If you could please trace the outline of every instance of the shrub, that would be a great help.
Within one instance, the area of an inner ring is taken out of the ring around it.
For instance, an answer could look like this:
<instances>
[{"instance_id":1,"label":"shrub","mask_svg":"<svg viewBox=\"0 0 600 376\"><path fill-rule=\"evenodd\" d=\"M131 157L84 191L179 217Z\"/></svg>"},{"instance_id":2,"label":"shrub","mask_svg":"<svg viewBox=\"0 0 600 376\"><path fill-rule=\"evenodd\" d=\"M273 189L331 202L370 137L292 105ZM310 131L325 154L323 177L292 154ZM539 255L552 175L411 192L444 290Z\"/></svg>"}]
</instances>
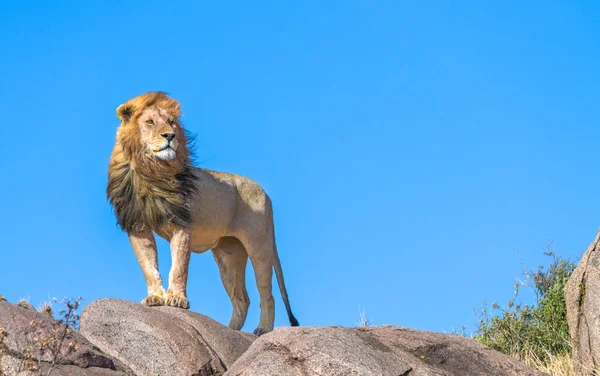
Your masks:
<instances>
[{"instance_id":1,"label":"shrub","mask_svg":"<svg viewBox=\"0 0 600 376\"><path fill-rule=\"evenodd\" d=\"M544 254L552 259L548 268L541 266L535 271L524 270L526 281L525 285L533 288L536 298L534 303L528 305L517 302L520 284L516 284L514 296L504 308L493 302L492 307L495 314L490 317L484 307L482 312L474 339L489 347L528 363L545 364L557 358L570 357L571 348L566 317L566 307L564 295L565 286L576 266L574 262L557 257L552 251L548 250Z\"/></svg>"},{"instance_id":2,"label":"shrub","mask_svg":"<svg viewBox=\"0 0 600 376\"><path fill-rule=\"evenodd\" d=\"M31 321L28 329L19 335L26 341L16 349L10 350L4 341L9 335L4 328L0 328L0 376L5 375L6 371L2 369L2 358L6 353L19 360L17 368L17 375L22 371L28 371L32 374L50 376L57 365L62 363L66 357L78 350L78 346L70 342L73 332L78 331L79 319L78 311L82 298L64 299L59 303L65 307L58 313L58 317L48 323L43 320L35 320ZM44 303L41 307L42 314L53 318L53 309L51 303ZM18 305L26 309L36 310L26 300L19 300ZM43 372L41 365L42 356L46 358L47 371ZM58 301L53 298L54 303Z\"/></svg>"}]
</instances>

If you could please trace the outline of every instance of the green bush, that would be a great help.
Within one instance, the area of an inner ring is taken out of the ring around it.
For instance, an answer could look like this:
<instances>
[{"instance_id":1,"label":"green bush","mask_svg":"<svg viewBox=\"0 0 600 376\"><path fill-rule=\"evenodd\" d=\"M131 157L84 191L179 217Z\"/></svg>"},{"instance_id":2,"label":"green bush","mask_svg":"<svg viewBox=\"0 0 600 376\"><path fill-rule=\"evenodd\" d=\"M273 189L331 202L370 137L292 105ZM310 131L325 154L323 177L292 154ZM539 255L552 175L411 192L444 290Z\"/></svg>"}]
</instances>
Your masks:
<instances>
[{"instance_id":1,"label":"green bush","mask_svg":"<svg viewBox=\"0 0 600 376\"><path fill-rule=\"evenodd\" d=\"M515 285L515 294L506 307L502 307L495 303L491 304L494 313L490 318L485 307L479 319L478 328L473 338L485 345L508 355L522 359L535 359L544 361L554 356L570 354L571 350L568 328L566 318L566 306L564 296L565 286L576 266L574 262L557 257L552 251L546 251L545 255L549 256L552 260L548 268L541 266L535 271L524 270L527 285L533 288L536 298L534 304L526 305L517 302L520 284Z\"/></svg>"}]
</instances>

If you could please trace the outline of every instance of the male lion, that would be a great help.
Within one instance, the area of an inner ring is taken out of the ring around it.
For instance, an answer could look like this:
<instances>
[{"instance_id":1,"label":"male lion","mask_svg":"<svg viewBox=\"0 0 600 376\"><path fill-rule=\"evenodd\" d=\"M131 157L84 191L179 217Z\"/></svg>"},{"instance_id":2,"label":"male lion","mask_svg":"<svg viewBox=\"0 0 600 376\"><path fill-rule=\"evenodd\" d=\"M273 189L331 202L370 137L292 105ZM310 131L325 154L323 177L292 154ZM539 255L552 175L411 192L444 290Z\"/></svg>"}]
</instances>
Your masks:
<instances>
[{"instance_id":1,"label":"male lion","mask_svg":"<svg viewBox=\"0 0 600 376\"><path fill-rule=\"evenodd\" d=\"M165 305L188 309L189 303L185 293L191 252L201 253L210 249L219 268L222 281L232 303L233 311L229 327L240 331L245 321L249 305L249 299L245 284L245 272L248 256L252 262L260 297L260 322L254 333L258 335L271 331L274 324L274 300L272 294L272 272L274 268L291 326L299 325L290 308L274 237L274 227L271 200L259 185L247 177L192 167L190 159L190 138L180 122L180 103L161 92L150 92L129 100L117 108L117 116L121 121L110 160L108 174L107 196L114 210L119 227L126 231L147 283L148 295L141 303L150 306ZM172 266L169 276L169 286L165 292L158 269L157 254L154 232L171 243Z\"/></svg>"}]
</instances>

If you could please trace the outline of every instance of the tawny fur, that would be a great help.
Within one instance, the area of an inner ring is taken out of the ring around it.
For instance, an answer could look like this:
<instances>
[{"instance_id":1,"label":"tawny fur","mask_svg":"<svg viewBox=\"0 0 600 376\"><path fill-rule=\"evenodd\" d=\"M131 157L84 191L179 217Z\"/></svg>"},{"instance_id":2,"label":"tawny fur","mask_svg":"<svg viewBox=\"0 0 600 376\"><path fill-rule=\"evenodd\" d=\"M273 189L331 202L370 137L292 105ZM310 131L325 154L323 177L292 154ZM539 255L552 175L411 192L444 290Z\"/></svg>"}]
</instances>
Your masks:
<instances>
[{"instance_id":1,"label":"tawny fur","mask_svg":"<svg viewBox=\"0 0 600 376\"><path fill-rule=\"evenodd\" d=\"M252 261L260 297L260 322L254 333L261 334L272 330L274 321L274 302L271 283L274 268L290 322L294 326L299 325L291 310L275 243L271 200L258 184L243 176L193 167L191 163L190 137L180 123L180 103L161 92L151 92L131 99L117 108L117 115L121 121L109 164L107 194L120 227L126 231L147 283L148 296L141 302L147 305L168 305L189 309L186 290L190 252L202 253L210 249L219 268L224 286L231 300L233 311L229 326L237 330L241 329L245 321L249 304L245 283L245 270L248 258ZM169 287L165 291L158 269L155 233L169 241L172 255L172 266L169 276Z\"/></svg>"}]
</instances>

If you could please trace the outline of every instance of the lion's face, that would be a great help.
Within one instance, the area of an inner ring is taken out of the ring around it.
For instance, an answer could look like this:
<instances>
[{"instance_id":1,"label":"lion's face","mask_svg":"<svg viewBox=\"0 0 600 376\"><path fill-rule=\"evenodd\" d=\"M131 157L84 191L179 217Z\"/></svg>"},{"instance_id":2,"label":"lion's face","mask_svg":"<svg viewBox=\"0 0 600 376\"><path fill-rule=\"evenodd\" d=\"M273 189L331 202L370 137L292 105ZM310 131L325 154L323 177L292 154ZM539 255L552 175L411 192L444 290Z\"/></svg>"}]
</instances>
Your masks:
<instances>
[{"instance_id":1,"label":"lion's face","mask_svg":"<svg viewBox=\"0 0 600 376\"><path fill-rule=\"evenodd\" d=\"M122 122L117 137L121 145L132 155L141 155L150 156L159 161L170 161L177 160L183 165L187 164L188 156L186 135L179 121L180 112L179 103L162 92L150 92L131 99L117 108L117 115Z\"/></svg>"},{"instance_id":2,"label":"lion's face","mask_svg":"<svg viewBox=\"0 0 600 376\"><path fill-rule=\"evenodd\" d=\"M181 131L177 119L164 108L151 107L144 110L136 121L139 128L140 140L146 148L147 152L159 159L167 161L175 159L179 144L178 135Z\"/></svg>"}]
</instances>

